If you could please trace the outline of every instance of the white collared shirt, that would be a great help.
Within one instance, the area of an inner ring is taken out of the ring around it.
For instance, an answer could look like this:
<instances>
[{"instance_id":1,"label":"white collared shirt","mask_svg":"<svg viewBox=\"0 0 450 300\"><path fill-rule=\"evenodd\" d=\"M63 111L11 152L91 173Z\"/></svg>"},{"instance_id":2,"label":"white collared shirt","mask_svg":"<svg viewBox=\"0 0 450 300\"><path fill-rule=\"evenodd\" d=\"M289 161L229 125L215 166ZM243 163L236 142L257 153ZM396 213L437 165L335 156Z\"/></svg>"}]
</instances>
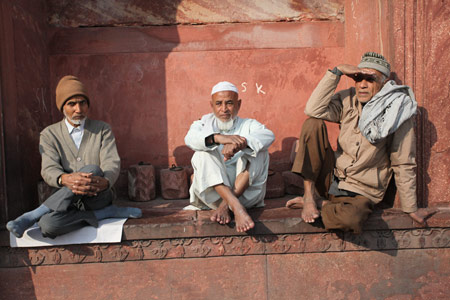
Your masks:
<instances>
[{"instance_id":1,"label":"white collared shirt","mask_svg":"<svg viewBox=\"0 0 450 300\"><path fill-rule=\"evenodd\" d=\"M65 123L68 129L70 137L71 137L75 144L78 150L80 148L81 142L83 137L84 131L85 120L81 121L81 124L77 127L72 126L68 121L66 117L65 119Z\"/></svg>"}]
</instances>

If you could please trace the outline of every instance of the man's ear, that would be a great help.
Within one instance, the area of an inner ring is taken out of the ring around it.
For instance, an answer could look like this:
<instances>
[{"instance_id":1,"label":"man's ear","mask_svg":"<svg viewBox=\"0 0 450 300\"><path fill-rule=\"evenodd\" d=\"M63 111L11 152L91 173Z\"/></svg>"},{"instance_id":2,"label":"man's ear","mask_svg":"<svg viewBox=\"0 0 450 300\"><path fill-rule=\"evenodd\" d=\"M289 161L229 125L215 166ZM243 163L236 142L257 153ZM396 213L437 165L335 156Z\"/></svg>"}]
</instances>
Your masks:
<instances>
[{"instance_id":1,"label":"man's ear","mask_svg":"<svg viewBox=\"0 0 450 300\"><path fill-rule=\"evenodd\" d=\"M241 99L238 99L238 105L240 109L241 106Z\"/></svg>"}]
</instances>

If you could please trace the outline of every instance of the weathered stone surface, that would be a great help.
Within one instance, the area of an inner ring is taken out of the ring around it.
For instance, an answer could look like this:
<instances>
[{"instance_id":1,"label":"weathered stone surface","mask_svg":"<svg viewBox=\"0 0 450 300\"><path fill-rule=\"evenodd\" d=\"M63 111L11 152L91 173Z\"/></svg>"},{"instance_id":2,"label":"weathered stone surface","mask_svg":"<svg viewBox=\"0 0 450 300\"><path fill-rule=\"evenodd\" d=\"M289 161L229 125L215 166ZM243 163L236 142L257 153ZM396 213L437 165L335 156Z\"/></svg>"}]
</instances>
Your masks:
<instances>
[{"instance_id":1,"label":"weathered stone surface","mask_svg":"<svg viewBox=\"0 0 450 300\"><path fill-rule=\"evenodd\" d=\"M450 109L447 104L449 95L450 55L447 50L450 44L450 38L448 32L450 25L450 10L447 1L418 1L416 6L409 6L407 0L396 1L392 8L393 16L390 32L392 36L391 54L392 54L396 79L402 83L413 87L419 107L419 113L417 117L418 181L418 191L420 204L424 206L448 206L450 191L449 179L450 169L450 132L449 127Z\"/></svg>"},{"instance_id":2,"label":"weathered stone surface","mask_svg":"<svg viewBox=\"0 0 450 300\"><path fill-rule=\"evenodd\" d=\"M446 249L429 249L413 250L385 250L381 251L281 254L273 254L254 256L215 257L191 259L178 259L139 261L126 261L118 263L99 263L25 267L0 269L0 287L2 291L2 299L58 299L70 297L72 299L213 299L219 294L221 299L298 299L303 297L317 299L447 299L450 280L450 252ZM228 241L215 240L216 247L228 246ZM135 250L147 246L136 244ZM123 280L132 274L132 280ZM285 249L283 245L278 245L278 249ZM119 258L125 255L117 253ZM205 250L198 249L199 253Z\"/></svg>"},{"instance_id":3,"label":"weathered stone surface","mask_svg":"<svg viewBox=\"0 0 450 300\"><path fill-rule=\"evenodd\" d=\"M343 39L345 33L343 24L331 22L317 23L280 23L246 24L235 25L225 24L204 25L192 27L178 27L174 26L154 27L84 28L62 29L52 29L49 47L52 55L89 54L138 53L153 52L172 52L257 49L277 48L288 49L316 47L344 47ZM157 64L153 60L151 64Z\"/></svg>"},{"instance_id":4,"label":"weathered stone surface","mask_svg":"<svg viewBox=\"0 0 450 300\"><path fill-rule=\"evenodd\" d=\"M2 1L0 5L0 75L1 121L0 129L2 138L0 144L2 151L0 167L0 223L3 224L27 211L38 206L37 183L40 180L39 132L52 122L51 107L55 105L50 96L49 68L47 34L48 25L46 20L45 5L42 1L19 0L17 1Z\"/></svg>"},{"instance_id":5,"label":"weathered stone surface","mask_svg":"<svg viewBox=\"0 0 450 300\"><path fill-rule=\"evenodd\" d=\"M189 182L186 170L184 168L172 166L172 168L166 169L162 169L160 172L161 191L163 199L183 199L189 197Z\"/></svg>"},{"instance_id":6,"label":"weathered stone surface","mask_svg":"<svg viewBox=\"0 0 450 300\"><path fill-rule=\"evenodd\" d=\"M107 264L101 263L74 265L47 266L36 269L23 268L7 269L0 269L0 287L2 291L2 299L8 300L25 299L160 299L266 299L265 273L266 266L264 256L246 256L244 257L228 257L201 259L169 260L138 261Z\"/></svg>"},{"instance_id":7,"label":"weathered stone surface","mask_svg":"<svg viewBox=\"0 0 450 300\"><path fill-rule=\"evenodd\" d=\"M298 299L299 294L306 299L448 299L450 283L450 272L442 268L449 268L450 253L447 249L433 250L388 251L376 252L358 252L348 253L293 255L270 255L267 260L269 292L268 299ZM436 265L436 259L440 262ZM317 276L313 274L323 274Z\"/></svg>"},{"instance_id":8,"label":"weathered stone surface","mask_svg":"<svg viewBox=\"0 0 450 300\"><path fill-rule=\"evenodd\" d=\"M279 254L318 253L376 251L414 249L450 249L450 230L442 228L432 228L430 229L386 230L366 231L359 235L341 232L329 232L251 235L175 238L124 241L119 244L88 245L75 245L33 248L18 248L0 247L0 267L7 268L15 267L49 265L76 264L84 263L133 261L138 260L156 260L176 258L195 258L227 256Z\"/></svg>"},{"instance_id":9,"label":"weathered stone surface","mask_svg":"<svg viewBox=\"0 0 450 300\"><path fill-rule=\"evenodd\" d=\"M154 25L182 24L233 23L240 22L244 23L257 22L280 21L343 20L344 14L344 5L342 0L291 1L287 0L280 0L276 2L268 0L253 1L245 0L238 3L231 0L215 0L211 1L197 0L183 1L179 0L147 1L133 0L129 1L121 0L100 0L95 2L86 0L76 1L47 0L49 15L49 23L54 26L63 27L77 27Z\"/></svg>"},{"instance_id":10,"label":"weathered stone surface","mask_svg":"<svg viewBox=\"0 0 450 300\"><path fill-rule=\"evenodd\" d=\"M283 197L285 193L285 187L283 179L283 177L280 172L274 172L269 170L269 175L267 179L266 189L266 193L265 197L266 199L277 198Z\"/></svg>"},{"instance_id":11,"label":"weathered stone surface","mask_svg":"<svg viewBox=\"0 0 450 300\"><path fill-rule=\"evenodd\" d=\"M137 164L129 167L128 172L128 193L130 200L137 201L149 201L155 199L156 195L155 184L155 169L153 165L147 164Z\"/></svg>"},{"instance_id":12,"label":"weathered stone surface","mask_svg":"<svg viewBox=\"0 0 450 300\"><path fill-rule=\"evenodd\" d=\"M285 190L287 194L294 195L303 195L304 191L303 178L297 174L293 173L290 171L284 171L282 174L285 185Z\"/></svg>"}]
</instances>

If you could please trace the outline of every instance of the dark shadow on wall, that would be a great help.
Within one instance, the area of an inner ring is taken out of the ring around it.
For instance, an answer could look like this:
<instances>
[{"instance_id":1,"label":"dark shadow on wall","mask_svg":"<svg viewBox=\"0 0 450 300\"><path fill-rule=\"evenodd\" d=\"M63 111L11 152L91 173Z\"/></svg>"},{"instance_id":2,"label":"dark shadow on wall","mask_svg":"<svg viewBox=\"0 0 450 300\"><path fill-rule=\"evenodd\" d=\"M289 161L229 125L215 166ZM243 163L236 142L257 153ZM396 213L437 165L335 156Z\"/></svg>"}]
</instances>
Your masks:
<instances>
[{"instance_id":1,"label":"dark shadow on wall","mask_svg":"<svg viewBox=\"0 0 450 300\"><path fill-rule=\"evenodd\" d=\"M190 161L194 152L193 150L188 147L184 145L175 148L174 152L173 150L173 155L175 158L176 165L182 167L191 166L191 162Z\"/></svg>"},{"instance_id":2,"label":"dark shadow on wall","mask_svg":"<svg viewBox=\"0 0 450 300\"><path fill-rule=\"evenodd\" d=\"M167 168L169 155L168 150L167 99L167 70L171 68L166 65L167 57L179 43L177 20L177 9L181 0L169 1L130 1L125 4L115 5L118 1L100 1L94 4L89 0L73 1L46 0L49 6L49 21L52 26L50 44L50 61L52 92L61 77L67 74L77 75L86 84L92 100L90 118L102 120L110 124L115 135L121 161L122 171L116 186L120 194L125 194L127 187L127 167L142 161L148 162L155 166L158 183L160 169ZM54 108L53 122L59 121L63 116ZM100 7L104 11L97 12ZM136 12L129 15L129 11Z\"/></svg>"},{"instance_id":3,"label":"dark shadow on wall","mask_svg":"<svg viewBox=\"0 0 450 300\"><path fill-rule=\"evenodd\" d=\"M423 107L418 107L416 117L416 126L415 130L417 139L417 151L416 155L417 171L417 191L416 189L418 205L420 207L428 207L429 194L428 187L431 181L431 179L428 173L429 163L430 165L431 150L433 146L437 141L437 131L435 125L429 120L427 108ZM390 200L385 198L388 204L391 200L394 204L392 193L395 197L395 185L392 192L392 187L391 186L386 194L391 198ZM402 81L395 72L392 72L390 78L400 85L404 82ZM399 208L398 204L392 205ZM391 181L390 186L393 185Z\"/></svg>"},{"instance_id":4,"label":"dark shadow on wall","mask_svg":"<svg viewBox=\"0 0 450 300\"><path fill-rule=\"evenodd\" d=\"M270 154L270 166L269 168L275 171L283 171L290 170L293 160L292 155L294 143L299 139L296 137L287 137L282 140L282 147L280 151L276 151Z\"/></svg>"},{"instance_id":5,"label":"dark shadow on wall","mask_svg":"<svg viewBox=\"0 0 450 300\"><path fill-rule=\"evenodd\" d=\"M418 113L416 117L417 127L416 136L417 134L417 170L418 178L417 187L418 203L419 207L428 207L429 202L429 192L428 187L431 181L428 171L431 155L431 150L433 146L437 141L437 131L435 125L428 119L428 111L423 107L418 107Z\"/></svg>"}]
</instances>

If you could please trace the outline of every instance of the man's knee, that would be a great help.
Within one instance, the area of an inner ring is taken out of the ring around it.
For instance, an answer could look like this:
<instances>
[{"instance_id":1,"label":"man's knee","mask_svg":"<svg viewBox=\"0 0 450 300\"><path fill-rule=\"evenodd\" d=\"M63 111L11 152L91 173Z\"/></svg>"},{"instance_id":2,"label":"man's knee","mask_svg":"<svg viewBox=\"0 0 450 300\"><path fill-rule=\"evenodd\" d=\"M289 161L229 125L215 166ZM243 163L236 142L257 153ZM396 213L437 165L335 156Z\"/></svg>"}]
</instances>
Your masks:
<instances>
[{"instance_id":1,"label":"man's knee","mask_svg":"<svg viewBox=\"0 0 450 300\"><path fill-rule=\"evenodd\" d=\"M87 166L83 166L79 171L80 172L91 173L95 176L99 176L103 177L104 175L103 171L101 169L98 165L85 165Z\"/></svg>"},{"instance_id":2,"label":"man's knee","mask_svg":"<svg viewBox=\"0 0 450 300\"><path fill-rule=\"evenodd\" d=\"M307 119L306 119L302 127L302 130L308 130L308 131L320 129L324 126L325 126L324 120L316 118L311 117Z\"/></svg>"},{"instance_id":3,"label":"man's knee","mask_svg":"<svg viewBox=\"0 0 450 300\"><path fill-rule=\"evenodd\" d=\"M51 214L46 214L42 216L38 223L39 226L44 237L48 237L53 238L61 234L60 232L61 228L61 225L59 221L58 223L58 219L53 217L53 214L49 213Z\"/></svg>"},{"instance_id":4,"label":"man's knee","mask_svg":"<svg viewBox=\"0 0 450 300\"><path fill-rule=\"evenodd\" d=\"M324 206L322 210L322 217L327 229L340 229L346 231L350 230L356 233L361 233L363 223L367 220L369 215L372 211L373 207L373 203L368 199L362 196L360 197L356 197L350 202L332 203Z\"/></svg>"},{"instance_id":5,"label":"man's knee","mask_svg":"<svg viewBox=\"0 0 450 300\"><path fill-rule=\"evenodd\" d=\"M218 151L196 151L193 155L191 162L195 170L196 165L197 166L201 166L205 164L207 164L209 168L210 167L216 165L218 166L221 165L221 160L220 155Z\"/></svg>"}]
</instances>

